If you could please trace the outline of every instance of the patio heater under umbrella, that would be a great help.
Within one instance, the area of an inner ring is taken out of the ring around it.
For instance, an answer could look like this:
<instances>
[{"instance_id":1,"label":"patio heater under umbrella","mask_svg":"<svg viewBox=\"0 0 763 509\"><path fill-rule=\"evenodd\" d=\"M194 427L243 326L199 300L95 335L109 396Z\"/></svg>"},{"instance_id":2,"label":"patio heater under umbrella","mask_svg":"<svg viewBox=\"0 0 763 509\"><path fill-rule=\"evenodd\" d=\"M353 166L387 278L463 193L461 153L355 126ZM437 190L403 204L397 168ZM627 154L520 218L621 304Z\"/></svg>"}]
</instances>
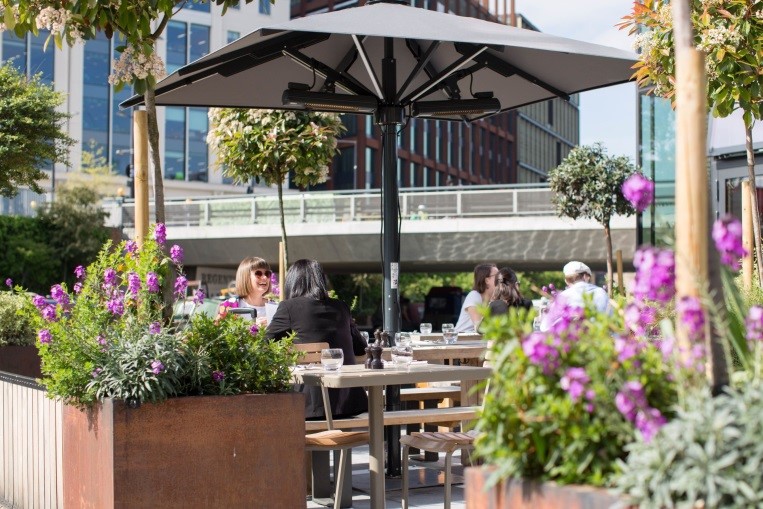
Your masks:
<instances>
[{"instance_id":1,"label":"patio heater under umbrella","mask_svg":"<svg viewBox=\"0 0 763 509\"><path fill-rule=\"evenodd\" d=\"M418 8L395 2L373 2L368 5L304 17L257 30L177 71L156 85L156 105L173 106L226 107L308 110L373 115L383 132L382 197L382 247L384 328L393 334L400 329L398 282L400 253L399 216L396 173L397 161L397 132L411 117L468 122L525 105L557 97L567 99L574 93L629 81L636 57L629 52L481 20ZM122 107L142 104L142 95L123 102ZM390 471L399 473L399 465Z\"/></svg>"}]
</instances>

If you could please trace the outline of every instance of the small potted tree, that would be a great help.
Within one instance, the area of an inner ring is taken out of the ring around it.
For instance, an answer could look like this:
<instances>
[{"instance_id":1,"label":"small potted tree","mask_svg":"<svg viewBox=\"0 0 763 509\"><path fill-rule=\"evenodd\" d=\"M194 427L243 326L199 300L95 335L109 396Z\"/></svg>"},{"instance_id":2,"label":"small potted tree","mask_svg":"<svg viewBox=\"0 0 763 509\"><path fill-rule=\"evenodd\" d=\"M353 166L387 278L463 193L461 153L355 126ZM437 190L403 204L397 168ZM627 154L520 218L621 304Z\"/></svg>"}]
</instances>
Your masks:
<instances>
[{"instance_id":1,"label":"small potted tree","mask_svg":"<svg viewBox=\"0 0 763 509\"><path fill-rule=\"evenodd\" d=\"M35 333L31 322L23 312L25 298L10 291L0 291L0 371L8 372L34 378L41 377L40 360L37 349L34 345L35 339ZM7 279L5 283L7 287L12 288L12 279Z\"/></svg>"}]
</instances>

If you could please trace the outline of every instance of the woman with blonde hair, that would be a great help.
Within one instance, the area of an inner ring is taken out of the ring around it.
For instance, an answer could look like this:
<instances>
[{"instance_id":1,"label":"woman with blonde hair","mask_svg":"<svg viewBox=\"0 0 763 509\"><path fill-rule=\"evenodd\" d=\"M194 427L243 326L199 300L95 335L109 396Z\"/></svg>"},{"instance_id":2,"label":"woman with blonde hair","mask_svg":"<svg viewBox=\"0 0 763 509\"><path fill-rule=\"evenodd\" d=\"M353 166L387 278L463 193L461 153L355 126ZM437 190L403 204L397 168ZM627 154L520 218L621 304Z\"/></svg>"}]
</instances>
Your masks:
<instances>
[{"instance_id":1,"label":"woman with blonde hair","mask_svg":"<svg viewBox=\"0 0 763 509\"><path fill-rule=\"evenodd\" d=\"M256 311L258 325L263 326L267 324L266 313L266 296L271 290L271 278L272 272L269 265L264 259L257 257L248 257L241 261L237 270L235 290L236 295L225 301L221 307L250 308Z\"/></svg>"}]
</instances>

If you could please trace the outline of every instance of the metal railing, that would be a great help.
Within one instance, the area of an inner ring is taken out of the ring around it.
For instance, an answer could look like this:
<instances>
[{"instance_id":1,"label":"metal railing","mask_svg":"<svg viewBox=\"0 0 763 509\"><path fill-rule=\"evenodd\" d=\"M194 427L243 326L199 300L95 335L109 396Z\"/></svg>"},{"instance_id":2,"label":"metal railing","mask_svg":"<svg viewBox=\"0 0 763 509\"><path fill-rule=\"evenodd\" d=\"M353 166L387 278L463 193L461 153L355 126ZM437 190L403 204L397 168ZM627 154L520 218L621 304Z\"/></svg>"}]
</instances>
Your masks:
<instances>
[{"instance_id":1,"label":"metal railing","mask_svg":"<svg viewBox=\"0 0 763 509\"><path fill-rule=\"evenodd\" d=\"M423 189L405 189L399 193L400 213L402 218L411 220L551 215L555 212L551 200L552 193L546 185L527 185L495 186L476 186L467 188ZM188 227L257 224L277 224L281 221L277 196L265 195L237 196L193 198L165 201L165 216L167 226L184 226ZM286 223L319 223L379 220L381 216L381 193L377 190L346 192L310 192L284 195L284 215ZM134 226L134 207L132 202L113 202L105 205L107 209L111 208L111 225L130 228ZM153 203L149 214L153 215Z\"/></svg>"}]
</instances>

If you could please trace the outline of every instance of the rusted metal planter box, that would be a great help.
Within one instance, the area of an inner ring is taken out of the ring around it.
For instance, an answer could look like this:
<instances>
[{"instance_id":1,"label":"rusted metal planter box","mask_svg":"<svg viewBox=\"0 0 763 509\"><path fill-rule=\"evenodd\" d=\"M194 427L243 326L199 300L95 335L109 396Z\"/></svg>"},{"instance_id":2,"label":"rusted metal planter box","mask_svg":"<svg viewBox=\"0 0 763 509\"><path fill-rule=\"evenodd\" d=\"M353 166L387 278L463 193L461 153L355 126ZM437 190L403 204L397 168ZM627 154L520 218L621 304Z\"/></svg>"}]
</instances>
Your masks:
<instances>
[{"instance_id":1,"label":"rusted metal planter box","mask_svg":"<svg viewBox=\"0 0 763 509\"><path fill-rule=\"evenodd\" d=\"M622 500L605 489L586 486L561 486L551 482L541 482L519 479L513 479L500 482L487 488L487 481L493 469L489 466L465 468L465 493L467 509L609 509L617 504L622 504Z\"/></svg>"},{"instance_id":2,"label":"rusted metal planter box","mask_svg":"<svg viewBox=\"0 0 763 509\"><path fill-rule=\"evenodd\" d=\"M292 509L304 506L306 486L304 462L304 395L297 393L262 395L214 396L173 398L159 404L145 404L136 409L129 408L121 401L107 400L86 412L66 405L63 414L63 486L64 508L208 508L261 507Z\"/></svg>"},{"instance_id":3,"label":"rusted metal planter box","mask_svg":"<svg viewBox=\"0 0 763 509\"><path fill-rule=\"evenodd\" d=\"M41 378L41 360L36 346L20 346L15 345L0 347L0 371L2 371L33 378Z\"/></svg>"}]
</instances>

